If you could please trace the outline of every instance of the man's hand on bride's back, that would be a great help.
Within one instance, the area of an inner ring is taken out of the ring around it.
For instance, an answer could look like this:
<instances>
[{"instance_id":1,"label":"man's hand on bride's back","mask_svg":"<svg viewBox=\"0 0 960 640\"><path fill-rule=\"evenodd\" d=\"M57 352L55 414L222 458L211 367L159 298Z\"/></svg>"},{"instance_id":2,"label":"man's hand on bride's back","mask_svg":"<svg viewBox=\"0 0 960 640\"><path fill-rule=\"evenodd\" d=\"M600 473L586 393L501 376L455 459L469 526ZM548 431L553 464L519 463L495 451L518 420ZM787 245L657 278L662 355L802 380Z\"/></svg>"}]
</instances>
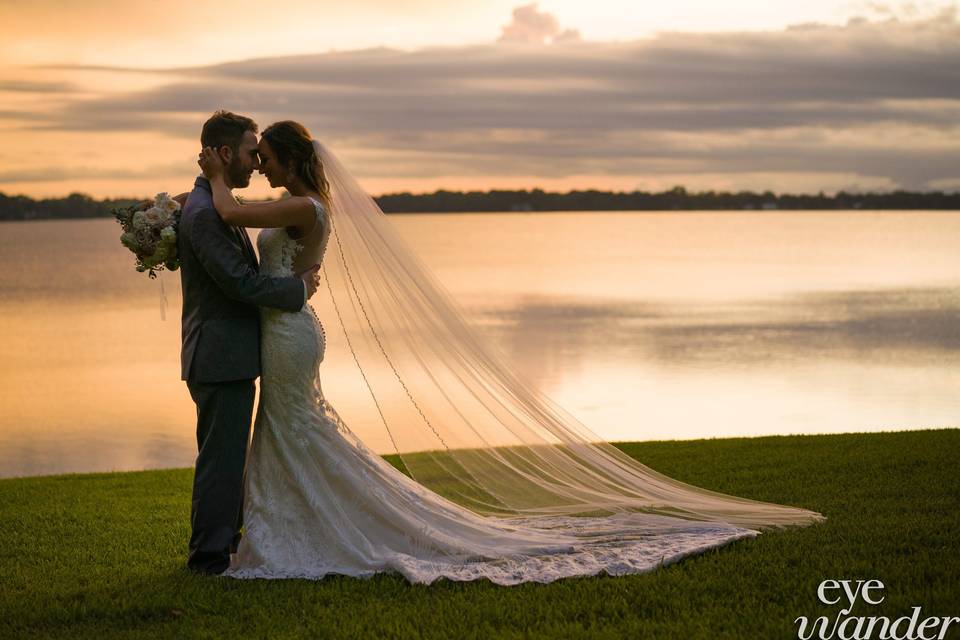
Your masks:
<instances>
[{"instance_id":1,"label":"man's hand on bride's back","mask_svg":"<svg viewBox=\"0 0 960 640\"><path fill-rule=\"evenodd\" d=\"M311 298L317 290L319 283L319 274L320 264L314 264L314 265L302 272L297 274L305 283L307 290L307 299Z\"/></svg>"}]
</instances>

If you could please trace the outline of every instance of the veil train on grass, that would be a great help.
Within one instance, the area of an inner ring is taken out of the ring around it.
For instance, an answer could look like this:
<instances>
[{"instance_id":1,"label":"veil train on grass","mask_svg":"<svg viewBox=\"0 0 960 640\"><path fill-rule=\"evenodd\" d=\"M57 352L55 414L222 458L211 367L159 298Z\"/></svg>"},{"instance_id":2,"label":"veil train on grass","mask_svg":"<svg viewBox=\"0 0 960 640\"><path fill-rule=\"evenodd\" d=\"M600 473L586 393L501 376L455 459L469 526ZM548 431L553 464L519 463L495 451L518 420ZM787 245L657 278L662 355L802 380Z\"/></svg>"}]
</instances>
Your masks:
<instances>
[{"instance_id":1,"label":"veil train on grass","mask_svg":"<svg viewBox=\"0 0 960 640\"><path fill-rule=\"evenodd\" d=\"M350 430L382 428L410 475L422 485L481 515L537 520L547 527L551 521L571 522L568 516L595 516L581 522L586 526L610 516L622 523L632 518L646 527L677 526L678 519L693 523L720 522L752 529L809 524L826 519L814 511L736 497L692 486L654 471L603 440L520 376L505 356L470 324L463 311L398 233L393 224L327 147L315 140L314 144L330 186L331 236L323 263L324 286L339 327L348 349L356 369L369 405L365 411L338 410Z\"/></svg>"}]
</instances>

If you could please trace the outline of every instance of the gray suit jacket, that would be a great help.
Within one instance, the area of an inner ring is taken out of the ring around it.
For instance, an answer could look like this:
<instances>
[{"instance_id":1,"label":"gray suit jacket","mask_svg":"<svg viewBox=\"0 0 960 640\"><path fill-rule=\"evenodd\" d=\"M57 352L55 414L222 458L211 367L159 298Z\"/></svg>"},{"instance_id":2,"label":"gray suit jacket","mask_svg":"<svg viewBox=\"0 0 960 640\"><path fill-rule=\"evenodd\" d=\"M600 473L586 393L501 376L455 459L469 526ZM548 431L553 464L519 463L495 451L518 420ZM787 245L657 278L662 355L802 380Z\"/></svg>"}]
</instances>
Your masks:
<instances>
[{"instance_id":1,"label":"gray suit jacket","mask_svg":"<svg viewBox=\"0 0 960 640\"><path fill-rule=\"evenodd\" d=\"M178 230L178 249L181 266L181 282L183 297L182 324L181 379L210 383L257 378L260 374L260 343L259 306L273 307L289 311L299 311L305 303L305 288L300 278L272 278L259 274L255 253L246 232L223 221L214 208L209 181L199 176L182 212Z\"/></svg>"}]
</instances>

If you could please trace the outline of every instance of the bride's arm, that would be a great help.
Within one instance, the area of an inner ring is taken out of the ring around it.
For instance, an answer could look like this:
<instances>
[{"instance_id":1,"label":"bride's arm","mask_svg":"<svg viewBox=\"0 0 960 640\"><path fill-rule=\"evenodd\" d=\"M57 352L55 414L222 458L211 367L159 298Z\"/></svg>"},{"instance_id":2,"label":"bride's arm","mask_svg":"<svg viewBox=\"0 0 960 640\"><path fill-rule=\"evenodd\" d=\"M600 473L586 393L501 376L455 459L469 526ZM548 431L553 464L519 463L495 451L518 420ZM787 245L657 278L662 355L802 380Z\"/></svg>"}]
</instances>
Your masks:
<instances>
[{"instance_id":1,"label":"bride's arm","mask_svg":"<svg viewBox=\"0 0 960 640\"><path fill-rule=\"evenodd\" d=\"M316 209L309 199L304 197L292 197L282 200L258 203L240 204L233 195L223 177L224 169L223 162L212 149L205 149L199 163L211 185L214 205L223 220L229 224L246 227L261 228L295 227L300 234L305 234L313 227L316 217Z\"/></svg>"}]
</instances>

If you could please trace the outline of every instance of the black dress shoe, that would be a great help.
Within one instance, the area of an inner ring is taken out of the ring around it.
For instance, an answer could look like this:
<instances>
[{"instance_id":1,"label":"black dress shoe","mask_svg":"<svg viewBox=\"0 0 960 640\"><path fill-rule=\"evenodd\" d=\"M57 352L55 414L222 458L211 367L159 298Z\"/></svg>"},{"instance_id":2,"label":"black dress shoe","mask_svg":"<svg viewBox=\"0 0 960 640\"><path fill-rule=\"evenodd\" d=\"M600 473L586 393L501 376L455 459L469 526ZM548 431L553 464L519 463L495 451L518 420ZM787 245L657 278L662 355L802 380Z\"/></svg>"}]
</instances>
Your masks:
<instances>
[{"instance_id":1,"label":"black dress shoe","mask_svg":"<svg viewBox=\"0 0 960 640\"><path fill-rule=\"evenodd\" d=\"M221 575L229 566L229 561L226 562L213 564L212 565L198 566L187 565L188 570L196 574L211 576Z\"/></svg>"}]
</instances>

